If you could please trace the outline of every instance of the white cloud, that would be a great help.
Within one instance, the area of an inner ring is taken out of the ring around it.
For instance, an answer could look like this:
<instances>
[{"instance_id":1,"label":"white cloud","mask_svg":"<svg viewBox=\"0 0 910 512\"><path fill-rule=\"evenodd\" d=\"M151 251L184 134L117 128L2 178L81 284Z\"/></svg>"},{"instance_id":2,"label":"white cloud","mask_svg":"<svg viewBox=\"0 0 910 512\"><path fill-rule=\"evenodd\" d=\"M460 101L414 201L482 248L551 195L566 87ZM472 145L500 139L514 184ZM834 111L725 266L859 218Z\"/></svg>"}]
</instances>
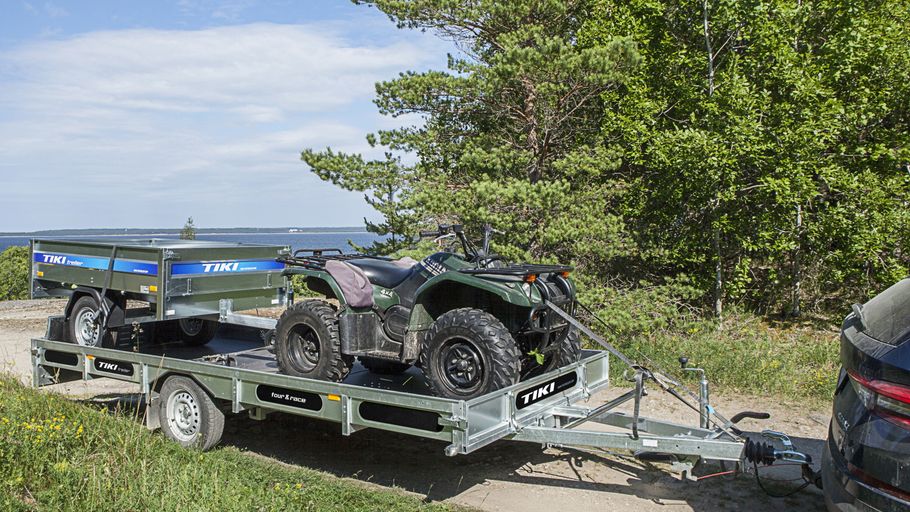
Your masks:
<instances>
[{"instance_id":1,"label":"white cloud","mask_svg":"<svg viewBox=\"0 0 910 512\"><path fill-rule=\"evenodd\" d=\"M192 214L200 225L342 225L359 223L363 215L374 215L358 194L342 192L312 176L298 158L302 148L331 146L354 151L366 150L363 134L389 123L378 116L370 102L376 81L392 78L400 71L440 64L446 50L428 36L413 34L379 44L347 43L354 38L313 26L262 23L190 31L134 30L94 32L62 40L34 42L0 54L0 176L6 184L0 191L0 230L79 226L136 226L173 224ZM34 211L37 204L48 216L19 217L16 212ZM73 208L76 198L93 206ZM118 212L111 218L98 217L98 212ZM303 216L300 206L312 206Z\"/></svg>"}]
</instances>

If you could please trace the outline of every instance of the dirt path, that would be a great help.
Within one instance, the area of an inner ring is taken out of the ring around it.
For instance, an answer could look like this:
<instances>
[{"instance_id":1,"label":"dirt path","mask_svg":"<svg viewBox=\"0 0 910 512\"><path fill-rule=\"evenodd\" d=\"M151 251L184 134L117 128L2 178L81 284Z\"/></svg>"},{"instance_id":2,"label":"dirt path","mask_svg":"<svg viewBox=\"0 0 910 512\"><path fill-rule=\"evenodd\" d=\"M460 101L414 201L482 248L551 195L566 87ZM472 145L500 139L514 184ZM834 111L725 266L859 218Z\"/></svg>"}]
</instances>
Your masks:
<instances>
[{"instance_id":1,"label":"dirt path","mask_svg":"<svg viewBox=\"0 0 910 512\"><path fill-rule=\"evenodd\" d=\"M810 488L789 498L769 499L750 477L717 477L698 482L682 481L652 465L630 457L555 449L542 450L539 445L500 442L469 455L450 458L443 454L444 444L370 429L347 437L341 436L337 425L278 414L261 423L239 416L228 418L223 443L265 458L410 491L434 501L446 501L492 511L531 510L603 511L612 509L633 511L790 510L825 510L820 491ZM792 435L798 448L808 451L817 462L827 428L829 411L796 403L784 403L763 397L714 397L714 406L729 415L742 410L763 410L772 414L771 421L745 420L741 425L745 430L776 429ZM0 301L0 369L20 375L24 382L29 382L29 339L43 335L47 316L62 311L63 301ZM697 425L696 414L656 389L643 403L642 414ZM135 392L135 387L103 378L86 383L69 383L51 387L54 391L81 397L121 392ZM788 466L761 470L767 478L798 478L798 467ZM620 389L596 396L591 405L621 393ZM708 474L721 470L718 466L704 468ZM774 487L781 492L792 487Z\"/></svg>"}]
</instances>

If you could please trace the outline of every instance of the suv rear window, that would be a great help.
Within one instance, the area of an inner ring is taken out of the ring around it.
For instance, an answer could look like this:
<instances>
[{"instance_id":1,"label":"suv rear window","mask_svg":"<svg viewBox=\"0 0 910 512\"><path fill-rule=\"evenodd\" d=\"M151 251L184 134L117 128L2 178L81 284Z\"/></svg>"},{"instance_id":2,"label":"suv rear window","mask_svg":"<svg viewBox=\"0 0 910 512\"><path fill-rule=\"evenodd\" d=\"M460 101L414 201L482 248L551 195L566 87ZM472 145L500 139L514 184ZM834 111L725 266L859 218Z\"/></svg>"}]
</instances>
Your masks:
<instances>
[{"instance_id":1,"label":"suv rear window","mask_svg":"<svg viewBox=\"0 0 910 512\"><path fill-rule=\"evenodd\" d=\"M898 282L870 300L862 308L862 320L865 334L881 342L896 345L900 344L910 338L910 278Z\"/></svg>"}]
</instances>

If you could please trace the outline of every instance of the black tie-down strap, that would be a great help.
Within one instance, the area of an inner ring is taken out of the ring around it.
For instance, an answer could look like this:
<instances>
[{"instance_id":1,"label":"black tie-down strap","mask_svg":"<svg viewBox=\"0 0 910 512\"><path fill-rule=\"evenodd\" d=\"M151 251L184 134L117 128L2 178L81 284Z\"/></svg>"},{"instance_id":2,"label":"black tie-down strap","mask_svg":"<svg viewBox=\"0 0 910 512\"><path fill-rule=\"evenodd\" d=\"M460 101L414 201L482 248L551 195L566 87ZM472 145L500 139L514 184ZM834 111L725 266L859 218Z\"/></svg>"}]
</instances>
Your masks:
<instances>
[{"instance_id":1,"label":"black tie-down strap","mask_svg":"<svg viewBox=\"0 0 910 512\"><path fill-rule=\"evenodd\" d=\"M558 306L545 299L545 305L575 328L597 343L636 372L636 388L640 387L637 376L641 375L641 380L652 380L661 388L695 411L699 411L699 407L689 402L674 386L680 385L666 376L655 372L634 361L599 335L581 323ZM709 414L713 415L718 420L716 423L722 430L735 437L742 433L735 428L733 422L720 415L714 408L708 405Z\"/></svg>"}]
</instances>

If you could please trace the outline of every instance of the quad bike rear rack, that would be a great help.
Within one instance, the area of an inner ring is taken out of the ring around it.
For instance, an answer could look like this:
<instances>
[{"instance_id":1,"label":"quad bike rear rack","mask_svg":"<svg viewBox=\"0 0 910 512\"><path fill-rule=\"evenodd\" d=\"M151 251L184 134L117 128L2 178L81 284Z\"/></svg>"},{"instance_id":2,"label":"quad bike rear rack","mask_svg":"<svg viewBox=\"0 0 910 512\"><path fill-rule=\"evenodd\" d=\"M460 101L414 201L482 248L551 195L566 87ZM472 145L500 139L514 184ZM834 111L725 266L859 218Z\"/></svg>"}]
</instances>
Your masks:
<instances>
[{"instance_id":1,"label":"quad bike rear rack","mask_svg":"<svg viewBox=\"0 0 910 512\"><path fill-rule=\"evenodd\" d=\"M743 413L728 421L709 405L706 386L701 396L687 397L670 378L640 366L558 306L548 302L548 307L605 350L585 350L578 362L470 400L455 400L428 395L417 368L397 377L380 379L367 372L352 372L344 382L329 382L278 374L273 355L263 346L237 350L238 342L221 351L218 339L207 347L135 342L129 349L86 347L63 341L64 317L50 317L46 336L31 341L32 381L35 388L73 380L90 380L103 377L137 384L146 404L145 423L151 430L160 426L156 405L162 384L173 375L192 378L224 410L263 420L270 413L278 412L335 422L346 437L368 427L442 441L446 455L468 454L500 440L532 442L543 445L630 453L642 457L660 456L672 463L672 469L690 477L694 466L704 460L767 464L782 460L809 465L809 456L795 450L785 434L764 431L765 441L749 441L734 424L743 417L762 417L753 413ZM655 384L699 412L700 425L686 425L640 416L640 407L648 384ZM610 356L630 367L632 389L605 401L596 396L610 386ZM222 304L221 322L268 329L269 319L232 313L229 302ZM619 406L632 402L632 412L617 412ZM148 326L136 324L137 333Z\"/></svg>"}]
</instances>

